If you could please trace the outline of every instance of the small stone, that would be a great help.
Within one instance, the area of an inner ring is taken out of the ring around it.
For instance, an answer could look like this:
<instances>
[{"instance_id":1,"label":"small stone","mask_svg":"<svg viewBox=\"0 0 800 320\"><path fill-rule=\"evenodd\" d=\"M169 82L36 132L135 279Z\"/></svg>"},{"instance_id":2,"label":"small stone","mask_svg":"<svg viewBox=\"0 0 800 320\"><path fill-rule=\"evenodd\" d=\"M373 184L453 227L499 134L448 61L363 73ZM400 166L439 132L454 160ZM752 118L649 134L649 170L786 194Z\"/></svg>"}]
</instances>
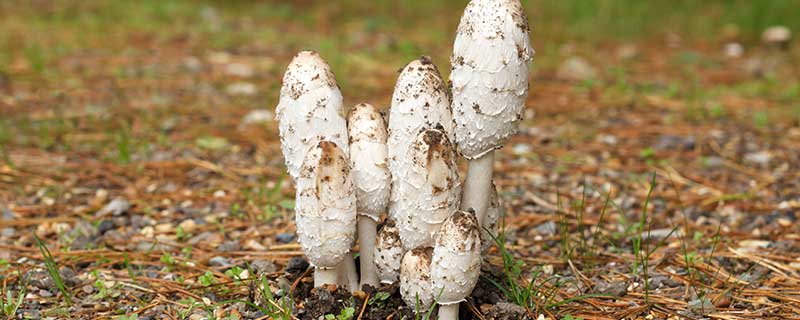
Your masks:
<instances>
[{"instance_id":1,"label":"small stone","mask_svg":"<svg viewBox=\"0 0 800 320\"><path fill-rule=\"evenodd\" d=\"M254 96L257 92L257 88L254 84L247 82L237 82L226 86L225 91L228 94L232 96Z\"/></svg>"},{"instance_id":2,"label":"small stone","mask_svg":"<svg viewBox=\"0 0 800 320\"><path fill-rule=\"evenodd\" d=\"M275 115L271 110L265 109L258 109L250 111L246 116L242 117L241 126L245 126L253 124L264 124L269 123L274 120Z\"/></svg>"},{"instance_id":3,"label":"small stone","mask_svg":"<svg viewBox=\"0 0 800 320\"><path fill-rule=\"evenodd\" d=\"M202 70L203 66L202 62L197 58L193 56L190 56L183 59L183 65L188 71L193 72L198 72Z\"/></svg>"},{"instance_id":4,"label":"small stone","mask_svg":"<svg viewBox=\"0 0 800 320\"><path fill-rule=\"evenodd\" d=\"M194 233L197 229L197 224L191 219L186 219L179 224L179 227L182 228L184 232L189 233Z\"/></svg>"},{"instance_id":5,"label":"small stone","mask_svg":"<svg viewBox=\"0 0 800 320\"><path fill-rule=\"evenodd\" d=\"M639 50L635 44L623 44L616 49L616 57L621 60L631 60L639 55Z\"/></svg>"},{"instance_id":6,"label":"small stone","mask_svg":"<svg viewBox=\"0 0 800 320\"><path fill-rule=\"evenodd\" d=\"M285 268L285 272L292 274L298 274L303 272L309 267L309 263L304 258L300 257L292 257L289 261Z\"/></svg>"},{"instance_id":7,"label":"small stone","mask_svg":"<svg viewBox=\"0 0 800 320\"><path fill-rule=\"evenodd\" d=\"M242 63L232 63L225 66L225 73L229 75L238 77L247 78L251 77L255 74L253 68L249 65Z\"/></svg>"},{"instance_id":8,"label":"small stone","mask_svg":"<svg viewBox=\"0 0 800 320\"><path fill-rule=\"evenodd\" d=\"M768 44L775 45L782 45L789 42L792 36L791 31L788 27L784 26L773 26L766 29L762 34L762 41Z\"/></svg>"},{"instance_id":9,"label":"small stone","mask_svg":"<svg viewBox=\"0 0 800 320\"><path fill-rule=\"evenodd\" d=\"M579 57L572 57L565 60L558 69L557 73L557 77L562 80L575 81L582 81L591 79L596 77L596 71L587 61Z\"/></svg>"},{"instance_id":10,"label":"small stone","mask_svg":"<svg viewBox=\"0 0 800 320\"><path fill-rule=\"evenodd\" d=\"M243 247L246 249L256 251L266 251L267 249L266 247L259 242L253 239L249 239L244 243Z\"/></svg>"},{"instance_id":11,"label":"small stone","mask_svg":"<svg viewBox=\"0 0 800 320\"><path fill-rule=\"evenodd\" d=\"M552 221L548 221L538 225L535 229L535 231L537 235L548 236L553 235L557 232L557 228L556 224Z\"/></svg>"},{"instance_id":12,"label":"small stone","mask_svg":"<svg viewBox=\"0 0 800 320\"><path fill-rule=\"evenodd\" d=\"M40 290L39 292L38 290L38 295L43 298L49 298L53 296L53 295L50 291L44 290Z\"/></svg>"},{"instance_id":13,"label":"small stone","mask_svg":"<svg viewBox=\"0 0 800 320\"><path fill-rule=\"evenodd\" d=\"M709 298L702 297L704 298L690 300L688 304L689 309L696 314L700 314L703 315L713 313L716 309L714 305Z\"/></svg>"},{"instance_id":14,"label":"small stone","mask_svg":"<svg viewBox=\"0 0 800 320\"><path fill-rule=\"evenodd\" d=\"M609 282L601 281L597 281L594 287L594 291L597 293L620 297L624 296L627 292L627 287L626 283L621 281Z\"/></svg>"},{"instance_id":15,"label":"small stone","mask_svg":"<svg viewBox=\"0 0 800 320\"><path fill-rule=\"evenodd\" d=\"M744 156L744 161L755 165L764 166L768 165L772 158L771 152L766 151L760 151L756 152L749 153Z\"/></svg>"},{"instance_id":16,"label":"small stone","mask_svg":"<svg viewBox=\"0 0 800 320\"><path fill-rule=\"evenodd\" d=\"M95 213L95 217L104 216L110 214L115 216L120 215L126 212L130 209L131 205L126 199L122 198L116 198Z\"/></svg>"},{"instance_id":17,"label":"small stone","mask_svg":"<svg viewBox=\"0 0 800 320\"><path fill-rule=\"evenodd\" d=\"M111 230L115 227L114 223L110 220L104 220L98 225L97 229L99 234L102 235Z\"/></svg>"},{"instance_id":18,"label":"small stone","mask_svg":"<svg viewBox=\"0 0 800 320\"><path fill-rule=\"evenodd\" d=\"M490 308L486 314L486 319L504 320L508 320L525 319L527 314L525 308L522 307L516 304L505 302L499 302Z\"/></svg>"},{"instance_id":19,"label":"small stone","mask_svg":"<svg viewBox=\"0 0 800 320\"><path fill-rule=\"evenodd\" d=\"M88 294L92 294L94 291L94 287L90 285L85 285L81 287L81 289L84 293Z\"/></svg>"},{"instance_id":20,"label":"small stone","mask_svg":"<svg viewBox=\"0 0 800 320\"><path fill-rule=\"evenodd\" d=\"M213 195L214 198L221 198L226 196L226 192L223 190L218 190L214 192Z\"/></svg>"},{"instance_id":21,"label":"small stone","mask_svg":"<svg viewBox=\"0 0 800 320\"><path fill-rule=\"evenodd\" d=\"M233 240L229 241L226 241L217 246L216 250L220 252L224 252L237 251L240 249L239 241Z\"/></svg>"},{"instance_id":22,"label":"small stone","mask_svg":"<svg viewBox=\"0 0 800 320\"><path fill-rule=\"evenodd\" d=\"M227 258L219 256L216 256L209 259L208 264L211 267L227 267L231 265L230 261Z\"/></svg>"},{"instance_id":23,"label":"small stone","mask_svg":"<svg viewBox=\"0 0 800 320\"><path fill-rule=\"evenodd\" d=\"M254 272L258 275L272 273L278 270L276 265L271 261L262 259L258 259L251 262L250 265Z\"/></svg>"},{"instance_id":24,"label":"small stone","mask_svg":"<svg viewBox=\"0 0 800 320\"><path fill-rule=\"evenodd\" d=\"M276 235L276 239L279 243L283 243L284 244L292 242L295 239L295 235L290 233L280 233Z\"/></svg>"},{"instance_id":25,"label":"small stone","mask_svg":"<svg viewBox=\"0 0 800 320\"><path fill-rule=\"evenodd\" d=\"M533 148L530 144L528 144L518 143L513 146L512 151L515 155L525 155L531 153Z\"/></svg>"},{"instance_id":26,"label":"small stone","mask_svg":"<svg viewBox=\"0 0 800 320\"><path fill-rule=\"evenodd\" d=\"M734 42L730 43L728 43L724 46L723 51L725 56L729 58L737 58L741 57L744 53L744 48L741 44Z\"/></svg>"},{"instance_id":27,"label":"small stone","mask_svg":"<svg viewBox=\"0 0 800 320\"><path fill-rule=\"evenodd\" d=\"M9 238L13 237L15 233L15 229L10 227L9 227L2 229L0 232L0 236L2 237Z\"/></svg>"}]
</instances>

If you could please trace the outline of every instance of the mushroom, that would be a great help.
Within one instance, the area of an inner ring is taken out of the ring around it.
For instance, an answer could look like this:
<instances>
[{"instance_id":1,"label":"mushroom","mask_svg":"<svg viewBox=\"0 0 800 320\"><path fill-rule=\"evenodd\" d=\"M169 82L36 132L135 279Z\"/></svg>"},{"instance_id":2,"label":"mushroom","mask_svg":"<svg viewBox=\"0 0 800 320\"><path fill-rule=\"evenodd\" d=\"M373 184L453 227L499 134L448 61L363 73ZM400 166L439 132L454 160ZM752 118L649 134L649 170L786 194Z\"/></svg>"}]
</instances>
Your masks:
<instances>
[{"instance_id":1,"label":"mushroom","mask_svg":"<svg viewBox=\"0 0 800 320\"><path fill-rule=\"evenodd\" d=\"M399 231L391 220L387 220L378 232L377 237L374 254L374 261L376 266L379 279L381 283L392 284L398 281L401 263L404 252L399 236Z\"/></svg>"},{"instance_id":2,"label":"mushroom","mask_svg":"<svg viewBox=\"0 0 800 320\"><path fill-rule=\"evenodd\" d=\"M414 248L433 245L433 238L443 222L458 208L460 200L461 183L459 178L455 152L452 145L445 132L439 126L435 129L422 130L413 140L407 151L407 155L403 160L405 166L393 188L398 190L399 196L395 204L396 208L394 219L397 225L401 241L406 251Z\"/></svg>"},{"instance_id":3,"label":"mushroom","mask_svg":"<svg viewBox=\"0 0 800 320\"><path fill-rule=\"evenodd\" d=\"M320 141L325 140L333 142L347 154L348 144L347 127L342 104L342 95L334 76L328 64L322 59L318 53L311 51L302 51L295 56L289 65L284 75L280 96L279 104L276 108L276 117L279 122L279 129L281 140L281 147L289 173L293 180L297 180L303 160L309 149Z\"/></svg>"},{"instance_id":4,"label":"mushroom","mask_svg":"<svg viewBox=\"0 0 800 320\"><path fill-rule=\"evenodd\" d=\"M296 183L300 174L300 169L307 152L320 141L326 140L335 143L346 155L349 147L348 142L347 126L342 105L342 96L337 83L329 65L322 59L318 53L311 51L302 51L297 54L290 63L284 75L280 96L279 104L276 108L276 117L279 122L279 129L281 140L281 147L289 174ZM348 253L348 257L340 272L344 281L339 281L340 284L351 285L358 282L352 254Z\"/></svg>"},{"instance_id":5,"label":"mushroom","mask_svg":"<svg viewBox=\"0 0 800 320\"><path fill-rule=\"evenodd\" d=\"M392 178L392 186L389 209L389 216L394 218L397 210L397 202L400 198L400 190L396 187L404 175L405 170L410 167L407 156L409 147L420 131L440 125L450 141L454 140L453 129L453 124L449 92L438 70L429 57L424 56L411 62L402 69L397 81L393 95L388 126L388 152L389 168Z\"/></svg>"},{"instance_id":6,"label":"mushroom","mask_svg":"<svg viewBox=\"0 0 800 320\"><path fill-rule=\"evenodd\" d=\"M490 196L489 205L486 212L486 218L484 227L482 230L482 252L486 252L495 242L494 240L499 237L498 233L500 218L504 215L502 206L500 205L496 187L494 183L491 184L492 189Z\"/></svg>"},{"instance_id":7,"label":"mushroom","mask_svg":"<svg viewBox=\"0 0 800 320\"><path fill-rule=\"evenodd\" d=\"M317 287L326 284L338 284L339 265L349 256L354 241L356 225L356 197L351 175L350 163L346 155L336 143L324 140L317 143L307 154L300 168L296 184L297 190L295 211L298 240L305 254L315 269L314 282Z\"/></svg>"},{"instance_id":8,"label":"mushroom","mask_svg":"<svg viewBox=\"0 0 800 320\"><path fill-rule=\"evenodd\" d=\"M432 305L434 298L431 283L431 266L433 251L432 247L422 247L407 251L403 257L400 272L400 291L406 305L414 307L415 312L420 313L427 311Z\"/></svg>"},{"instance_id":9,"label":"mushroom","mask_svg":"<svg viewBox=\"0 0 800 320\"><path fill-rule=\"evenodd\" d=\"M377 226L380 215L387 209L391 181L387 161L387 132L386 125L380 113L370 104L363 103L355 106L351 112L348 121L348 129L350 144L350 158L352 162L354 184L356 188L358 219L358 235L360 246L361 285L367 284L377 287L379 283L374 257Z\"/></svg>"},{"instance_id":10,"label":"mushroom","mask_svg":"<svg viewBox=\"0 0 800 320\"><path fill-rule=\"evenodd\" d=\"M451 75L456 142L462 154L469 161L461 208L466 209L472 208L476 211L479 224L483 225L488 205L493 169L494 150L501 147L508 137L515 134L524 112L530 71L530 65L534 52L530 46L528 22L522 6L519 0L471 0L467 6L458 27L451 63Z\"/></svg>"},{"instance_id":11,"label":"mushroom","mask_svg":"<svg viewBox=\"0 0 800 320\"><path fill-rule=\"evenodd\" d=\"M458 320L458 304L470 294L477 283L480 272L481 262L481 244L480 231L477 219L473 212L459 211L449 217L442 225L440 230L436 235L432 258L432 262L430 274L433 292L438 293L439 313L439 320Z\"/></svg>"}]
</instances>

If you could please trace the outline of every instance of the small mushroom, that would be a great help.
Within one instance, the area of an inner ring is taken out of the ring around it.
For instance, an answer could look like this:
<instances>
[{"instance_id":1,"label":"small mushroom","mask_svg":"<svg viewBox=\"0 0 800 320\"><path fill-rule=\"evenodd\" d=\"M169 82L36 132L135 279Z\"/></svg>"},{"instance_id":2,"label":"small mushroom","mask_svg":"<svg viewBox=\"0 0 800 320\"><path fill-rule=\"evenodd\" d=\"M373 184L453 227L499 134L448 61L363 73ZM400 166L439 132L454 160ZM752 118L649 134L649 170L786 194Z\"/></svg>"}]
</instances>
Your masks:
<instances>
[{"instance_id":1,"label":"small mushroom","mask_svg":"<svg viewBox=\"0 0 800 320\"><path fill-rule=\"evenodd\" d=\"M396 203L400 197L399 191L396 187L408 166L408 149L414 139L422 130L441 125L449 140L453 142L453 123L450 98L448 89L438 70L429 57L422 57L411 62L402 69L397 81L392 98L388 128L389 137L387 142L388 150L389 169L391 173L393 186L390 197L389 214L393 218L397 209Z\"/></svg>"},{"instance_id":2,"label":"small mushroom","mask_svg":"<svg viewBox=\"0 0 800 320\"><path fill-rule=\"evenodd\" d=\"M400 272L400 291L405 303L409 306L413 307L418 314L429 310L434 300L434 294L431 283L431 266L433 249L429 247L422 247L406 252L403 257Z\"/></svg>"},{"instance_id":3,"label":"small mushroom","mask_svg":"<svg viewBox=\"0 0 800 320\"><path fill-rule=\"evenodd\" d=\"M303 160L309 149L320 141L325 140L333 142L347 154L348 144L347 128L342 103L343 98L331 69L318 53L311 51L302 51L296 55L288 66L283 78L283 84L281 88L279 104L276 108L276 117L279 122L279 129L281 140L281 146L289 173L293 180L297 180Z\"/></svg>"},{"instance_id":4,"label":"small mushroom","mask_svg":"<svg viewBox=\"0 0 800 320\"><path fill-rule=\"evenodd\" d=\"M477 283L480 272L481 262L481 244L480 231L477 220L473 212L457 211L442 224L441 229L436 235L432 258L431 273L431 282L434 293L438 293L439 313L439 320L458 320L458 304L470 294Z\"/></svg>"},{"instance_id":5,"label":"small mushroom","mask_svg":"<svg viewBox=\"0 0 800 320\"><path fill-rule=\"evenodd\" d=\"M485 252L495 243L495 239L499 237L498 231L501 218L504 214L502 205L500 205L496 187L494 183L492 183L492 191L490 195L489 207L487 207L485 224L482 230L482 252Z\"/></svg>"},{"instance_id":6,"label":"small mushroom","mask_svg":"<svg viewBox=\"0 0 800 320\"><path fill-rule=\"evenodd\" d=\"M351 175L350 164L346 154L335 143L323 140L317 143L307 154L300 169L296 185L296 204L295 209L298 240L305 254L315 269L315 286L340 283L337 278L340 265L348 257L355 238L356 224L356 197Z\"/></svg>"},{"instance_id":7,"label":"small mushroom","mask_svg":"<svg viewBox=\"0 0 800 320\"><path fill-rule=\"evenodd\" d=\"M374 254L378 276L381 283L392 284L398 281L402 259L404 252L399 236L399 232L392 221L387 220L378 232L377 237Z\"/></svg>"},{"instance_id":8,"label":"small mushroom","mask_svg":"<svg viewBox=\"0 0 800 320\"><path fill-rule=\"evenodd\" d=\"M461 195L461 183L459 178L455 152L451 143L444 131L439 127L421 131L412 141L402 162L404 167L395 183L393 188L398 190L399 197L395 203L396 210L393 217L396 223L403 246L407 251L414 248L433 245L433 238L443 222L458 208Z\"/></svg>"},{"instance_id":9,"label":"small mushroom","mask_svg":"<svg viewBox=\"0 0 800 320\"><path fill-rule=\"evenodd\" d=\"M387 161L387 132L386 125L381 115L372 105L363 103L355 106L351 112L348 121L348 130L350 142L350 158L352 163L354 183L356 188L358 215L358 236L360 244L361 285L367 284L377 287L379 283L374 257L377 226L380 215L387 209L391 181Z\"/></svg>"},{"instance_id":10,"label":"small mushroom","mask_svg":"<svg viewBox=\"0 0 800 320\"><path fill-rule=\"evenodd\" d=\"M534 53L530 45L528 21L519 0L472 0L466 7L458 28L451 60L451 75L456 142L463 156L469 160L461 209L471 208L476 211L479 223L483 225L488 205L493 168L494 150L500 147L512 135L516 133L524 113L532 58Z\"/></svg>"}]
</instances>

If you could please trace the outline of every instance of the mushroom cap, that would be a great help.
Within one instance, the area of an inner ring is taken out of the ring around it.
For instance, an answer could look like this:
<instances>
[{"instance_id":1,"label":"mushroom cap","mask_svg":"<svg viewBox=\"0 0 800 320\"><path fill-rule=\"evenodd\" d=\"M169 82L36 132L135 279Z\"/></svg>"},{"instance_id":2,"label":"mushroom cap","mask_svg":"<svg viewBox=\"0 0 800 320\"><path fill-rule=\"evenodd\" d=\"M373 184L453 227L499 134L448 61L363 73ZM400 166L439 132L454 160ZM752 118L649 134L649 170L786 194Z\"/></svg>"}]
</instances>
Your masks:
<instances>
[{"instance_id":1,"label":"mushroom cap","mask_svg":"<svg viewBox=\"0 0 800 320\"><path fill-rule=\"evenodd\" d=\"M295 208L298 239L304 252L314 266L325 269L336 267L350 250L354 242L356 231L356 199L350 171L350 163L346 155L335 143L322 140L308 152L300 170L300 174L296 182L297 187Z\"/></svg>"},{"instance_id":2,"label":"mushroom cap","mask_svg":"<svg viewBox=\"0 0 800 320\"><path fill-rule=\"evenodd\" d=\"M342 105L343 98L330 67L315 51L304 51L297 54L288 66L283 79L279 103L276 109L276 117L279 122L279 129L281 140L281 147L289 173L293 180L297 180L302 163L307 151L319 141L326 140L336 143L344 152L348 152L347 128Z\"/></svg>"},{"instance_id":3,"label":"mushroom cap","mask_svg":"<svg viewBox=\"0 0 800 320\"><path fill-rule=\"evenodd\" d=\"M467 6L462 17L457 31L451 63L452 71L450 77L452 82L454 119L456 124L455 133L458 146L463 156L470 160L502 146L509 136L515 134L524 112L528 88L530 65L534 52L530 44L528 23L524 10L519 0L471 0Z\"/></svg>"},{"instance_id":4,"label":"mushroom cap","mask_svg":"<svg viewBox=\"0 0 800 320\"><path fill-rule=\"evenodd\" d=\"M470 294L477 283L480 272L481 262L481 246L480 231L475 213L458 210L442 224L441 229L436 235L431 268L431 281L434 292L441 292L437 302L443 305L453 304L461 302Z\"/></svg>"},{"instance_id":5,"label":"mushroom cap","mask_svg":"<svg viewBox=\"0 0 800 320\"><path fill-rule=\"evenodd\" d=\"M416 311L423 312L428 310L431 306L434 300L434 295L431 284L431 265L433 249L429 247L421 247L407 252L403 256L400 273L400 291L403 298L407 305L411 307Z\"/></svg>"},{"instance_id":6,"label":"mushroom cap","mask_svg":"<svg viewBox=\"0 0 800 320\"><path fill-rule=\"evenodd\" d=\"M406 157L409 146L421 130L441 125L452 142L454 138L454 126L451 109L451 100L447 87L438 70L429 57L422 57L411 62L403 68L399 76L393 93L388 128L389 137L387 142L388 148L389 167L392 177L392 184L396 185L404 170L409 167L409 161ZM393 187L390 199L390 215L395 211L393 203L398 199L399 195Z\"/></svg>"},{"instance_id":7,"label":"mushroom cap","mask_svg":"<svg viewBox=\"0 0 800 320\"><path fill-rule=\"evenodd\" d=\"M350 144L350 158L352 162L354 185L355 183L358 206L358 213L370 217L377 222L388 205L391 177L388 169L387 150L387 130L386 125L380 113L370 104L363 103L355 106L350 113L348 121L348 129Z\"/></svg>"},{"instance_id":8,"label":"mushroom cap","mask_svg":"<svg viewBox=\"0 0 800 320\"><path fill-rule=\"evenodd\" d=\"M407 155L404 159L407 167L393 186L399 196L395 204L396 210L393 216L399 230L400 238L405 249L409 250L417 247L433 245L433 238L443 222L459 207L461 198L461 183L456 162L456 155L452 144L444 131L440 129L424 129L413 139L407 151Z\"/></svg>"},{"instance_id":9,"label":"mushroom cap","mask_svg":"<svg viewBox=\"0 0 800 320\"><path fill-rule=\"evenodd\" d=\"M388 222L380 228L377 235L374 256L380 282L389 284L397 282L399 278L401 263L405 251L399 237L399 232L393 223Z\"/></svg>"},{"instance_id":10,"label":"mushroom cap","mask_svg":"<svg viewBox=\"0 0 800 320\"><path fill-rule=\"evenodd\" d=\"M499 237L498 233L500 218L504 215L503 208L500 204L495 184L492 181L492 190L490 194L489 205L486 211L485 229L482 230L482 252L484 252L490 248L495 242L493 237Z\"/></svg>"}]
</instances>

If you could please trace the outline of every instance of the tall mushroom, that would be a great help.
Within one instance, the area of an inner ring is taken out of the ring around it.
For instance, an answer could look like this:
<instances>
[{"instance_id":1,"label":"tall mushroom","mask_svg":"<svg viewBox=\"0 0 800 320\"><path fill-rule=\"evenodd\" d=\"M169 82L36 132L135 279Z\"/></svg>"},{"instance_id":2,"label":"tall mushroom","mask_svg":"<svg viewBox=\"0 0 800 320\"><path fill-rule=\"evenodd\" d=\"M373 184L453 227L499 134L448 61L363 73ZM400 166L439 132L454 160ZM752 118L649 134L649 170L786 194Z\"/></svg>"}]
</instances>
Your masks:
<instances>
[{"instance_id":1,"label":"tall mushroom","mask_svg":"<svg viewBox=\"0 0 800 320\"><path fill-rule=\"evenodd\" d=\"M415 311L420 313L429 310L434 300L434 294L431 283L431 272L433 249L430 247L422 247L407 251L403 257L400 272L400 291L406 305L414 307Z\"/></svg>"},{"instance_id":2,"label":"tall mushroom","mask_svg":"<svg viewBox=\"0 0 800 320\"><path fill-rule=\"evenodd\" d=\"M434 293L438 294L439 316L439 320L458 320L458 304L470 294L477 283L480 272L481 262L481 242L480 231L477 220L473 212L457 211L442 224L441 229L436 235L432 258L431 273L431 282Z\"/></svg>"},{"instance_id":3,"label":"tall mushroom","mask_svg":"<svg viewBox=\"0 0 800 320\"><path fill-rule=\"evenodd\" d=\"M489 198L493 172L494 150L502 146L509 136L515 134L523 115L528 88L531 61L534 53L530 45L528 21L519 0L471 0L467 6L458 27L451 64L452 71L450 77L452 84L456 142L463 156L469 160L461 209L473 208L476 212L479 224L483 225Z\"/></svg>"},{"instance_id":4,"label":"tall mushroom","mask_svg":"<svg viewBox=\"0 0 800 320\"><path fill-rule=\"evenodd\" d=\"M392 178L392 187L390 199L389 214L393 218L397 210L397 202L400 197L400 190L396 187L408 166L407 151L410 145L420 131L440 124L450 140L454 139L450 96L445 83L438 70L429 57L424 56L403 67L397 81L392 98L388 128L388 152L389 168Z\"/></svg>"},{"instance_id":5,"label":"tall mushroom","mask_svg":"<svg viewBox=\"0 0 800 320\"><path fill-rule=\"evenodd\" d=\"M351 175L350 163L346 155L336 143L322 140L308 152L300 168L297 180L296 207L295 206L298 240L304 252L315 269L315 286L338 283L339 266L348 257L355 238L356 218L356 197Z\"/></svg>"},{"instance_id":6,"label":"tall mushroom","mask_svg":"<svg viewBox=\"0 0 800 320\"><path fill-rule=\"evenodd\" d=\"M279 122L279 129L281 140L281 147L289 174L296 184L300 173L300 168L309 149L320 141L326 140L335 143L346 155L348 151L348 140L347 127L342 104L342 95L329 65L315 51L302 51L295 56L288 66L283 78L279 103L276 109L276 117ZM352 254L348 253L343 268L339 271L346 280L339 283L350 285L358 282Z\"/></svg>"},{"instance_id":7,"label":"tall mushroom","mask_svg":"<svg viewBox=\"0 0 800 320\"><path fill-rule=\"evenodd\" d=\"M401 160L404 166L393 188L398 190L399 197L396 202L396 210L393 215L398 228L401 241L405 249L409 250L419 247L433 245L434 236L442 224L458 207L461 195L461 184L456 163L456 157L452 144L445 133L439 125L436 129L427 129L420 132L413 140L407 151L407 156Z\"/></svg>"},{"instance_id":8,"label":"tall mushroom","mask_svg":"<svg viewBox=\"0 0 800 320\"><path fill-rule=\"evenodd\" d=\"M387 219L378 232L375 246L374 257L375 264L377 269L380 282L390 284L397 282L399 277L401 263L404 252L399 236L399 232L393 221Z\"/></svg>"},{"instance_id":9,"label":"tall mushroom","mask_svg":"<svg viewBox=\"0 0 800 320\"><path fill-rule=\"evenodd\" d=\"M353 176L356 189L358 212L358 235L360 246L361 285L367 284L377 287L379 282L375 264L375 248L377 225L380 216L387 208L391 181L387 161L387 129L382 116L372 105L363 103L355 106L351 112L348 121L348 130L350 142L350 158L352 162Z\"/></svg>"},{"instance_id":10,"label":"tall mushroom","mask_svg":"<svg viewBox=\"0 0 800 320\"><path fill-rule=\"evenodd\" d=\"M324 140L332 141L346 153L348 152L348 140L347 127L342 104L343 99L334 75L329 66L315 51L301 51L293 58L284 74L279 103L276 109L276 117L279 122L279 129L281 140L281 147L289 173L293 180L297 180L302 163L308 150L318 142Z\"/></svg>"}]
</instances>

